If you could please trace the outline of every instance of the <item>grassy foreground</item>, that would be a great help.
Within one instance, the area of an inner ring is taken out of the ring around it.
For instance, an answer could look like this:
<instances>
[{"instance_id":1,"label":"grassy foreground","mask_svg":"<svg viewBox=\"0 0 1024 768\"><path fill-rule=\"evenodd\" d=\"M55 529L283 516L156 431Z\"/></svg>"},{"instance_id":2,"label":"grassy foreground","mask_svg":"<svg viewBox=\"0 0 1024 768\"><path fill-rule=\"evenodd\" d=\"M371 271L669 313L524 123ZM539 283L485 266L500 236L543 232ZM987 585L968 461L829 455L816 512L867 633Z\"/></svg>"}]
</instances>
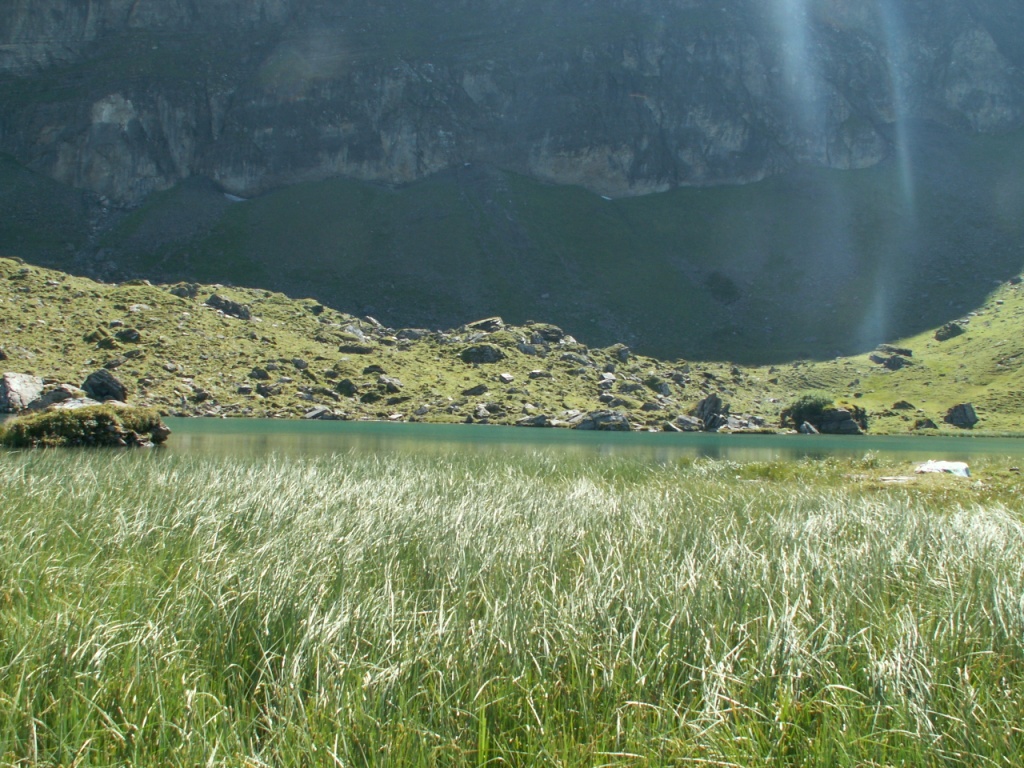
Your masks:
<instances>
[{"instance_id":1,"label":"grassy foreground","mask_svg":"<svg viewBox=\"0 0 1024 768\"><path fill-rule=\"evenodd\" d=\"M308 766L658 765L1011 765L1024 750L1024 481L1003 462L974 465L975 480L930 477L893 487L879 477L907 470L874 461L747 464L698 460L659 465L609 458L343 455L306 460L203 459L175 454L0 453L5 503L0 522L0 765L139 765Z\"/></svg>"}]
</instances>

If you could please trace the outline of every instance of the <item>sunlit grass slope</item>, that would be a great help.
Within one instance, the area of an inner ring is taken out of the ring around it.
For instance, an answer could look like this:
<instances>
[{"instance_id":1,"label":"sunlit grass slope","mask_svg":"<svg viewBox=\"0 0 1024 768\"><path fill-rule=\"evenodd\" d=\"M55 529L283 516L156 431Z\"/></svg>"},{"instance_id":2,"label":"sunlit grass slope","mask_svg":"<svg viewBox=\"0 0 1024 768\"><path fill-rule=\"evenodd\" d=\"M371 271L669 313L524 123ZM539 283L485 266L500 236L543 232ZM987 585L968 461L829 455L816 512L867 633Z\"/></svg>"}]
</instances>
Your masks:
<instances>
[{"instance_id":1,"label":"sunlit grass slope","mask_svg":"<svg viewBox=\"0 0 1024 768\"><path fill-rule=\"evenodd\" d=\"M168 286L98 283L0 258L0 345L2 370L29 373L78 385L96 368L109 365L131 390L131 403L156 406L166 413L298 417L321 405L345 417L429 421L463 421L476 415L481 402L497 405L487 417L491 423L514 423L525 416L543 414L553 419L570 410L591 411L612 407L625 413L636 428L658 429L711 393L718 393L735 413L755 413L777 428L781 410L805 393L816 392L866 408L871 432L907 433L929 418L944 431L957 431L942 421L951 406L972 401L981 420L975 431L1021 433L1024 429L1024 284L1004 283L972 312L959 318L965 334L939 342L932 331L890 342L912 352L905 367L891 372L865 354L819 362L807 361L761 367L621 355L621 347L591 348L585 337L555 345L542 355L529 354L522 346L543 325L513 326L486 335L464 328L411 340L374 327L370 322L307 299L295 300L271 291L221 286L194 286L195 297L173 295ZM494 364L466 364L460 354L477 339L500 349L505 358ZM250 307L252 320L225 316L204 304L215 293ZM380 370L403 383L400 392L363 400L380 389ZM361 354L351 353L354 331L374 334ZM271 388L257 393L253 370L263 369ZM119 341L116 334L127 328L139 332L135 341ZM602 388L601 375L614 368L613 388ZM611 406L600 397L611 392L617 400ZM894 409L902 401L912 407Z\"/></svg>"},{"instance_id":2,"label":"sunlit grass slope","mask_svg":"<svg viewBox=\"0 0 1024 768\"><path fill-rule=\"evenodd\" d=\"M937 476L895 489L877 483L879 475L906 470L874 461L744 465L700 460L654 466L617 459L534 456L476 458L347 454L304 461L208 459L156 454L0 453L5 509L0 519L0 760L4 765L421 766L740 765L744 766L1001 765L1024 750L1024 648L1022 483L1002 462L975 463L975 481Z\"/></svg>"}]
</instances>

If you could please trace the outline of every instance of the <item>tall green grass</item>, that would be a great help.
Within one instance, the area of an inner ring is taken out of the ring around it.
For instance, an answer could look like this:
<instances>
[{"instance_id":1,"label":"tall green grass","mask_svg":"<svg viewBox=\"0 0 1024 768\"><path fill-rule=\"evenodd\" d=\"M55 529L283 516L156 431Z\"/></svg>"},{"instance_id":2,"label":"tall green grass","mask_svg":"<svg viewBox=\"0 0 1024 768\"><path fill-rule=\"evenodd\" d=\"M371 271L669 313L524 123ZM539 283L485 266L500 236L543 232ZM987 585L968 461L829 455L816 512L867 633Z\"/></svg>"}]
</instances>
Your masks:
<instances>
[{"instance_id":1,"label":"tall green grass","mask_svg":"<svg viewBox=\"0 0 1024 768\"><path fill-rule=\"evenodd\" d=\"M209 459L174 454L0 453L4 503L0 521L0 765L364 766L603 765L1011 765L1024 751L1024 531L1019 498L994 491L982 507L952 479L916 488L886 488L850 479L840 462L745 465L700 460L658 465L609 458L344 455L304 460Z\"/></svg>"}]
</instances>

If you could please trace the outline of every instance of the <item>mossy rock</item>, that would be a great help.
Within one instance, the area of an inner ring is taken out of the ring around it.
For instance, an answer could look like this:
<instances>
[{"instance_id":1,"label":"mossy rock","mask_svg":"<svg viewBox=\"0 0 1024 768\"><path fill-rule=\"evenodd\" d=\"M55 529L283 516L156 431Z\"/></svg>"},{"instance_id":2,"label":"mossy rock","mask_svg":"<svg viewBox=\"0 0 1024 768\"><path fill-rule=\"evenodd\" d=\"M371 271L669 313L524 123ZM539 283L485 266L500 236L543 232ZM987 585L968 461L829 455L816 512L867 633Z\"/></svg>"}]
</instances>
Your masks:
<instances>
[{"instance_id":1,"label":"mossy rock","mask_svg":"<svg viewBox=\"0 0 1024 768\"><path fill-rule=\"evenodd\" d=\"M0 428L0 445L13 448L40 447L116 447L147 446L164 442L171 432L163 423L159 413L155 409L105 405L97 405L68 409L54 409L38 414L13 419Z\"/></svg>"}]
</instances>

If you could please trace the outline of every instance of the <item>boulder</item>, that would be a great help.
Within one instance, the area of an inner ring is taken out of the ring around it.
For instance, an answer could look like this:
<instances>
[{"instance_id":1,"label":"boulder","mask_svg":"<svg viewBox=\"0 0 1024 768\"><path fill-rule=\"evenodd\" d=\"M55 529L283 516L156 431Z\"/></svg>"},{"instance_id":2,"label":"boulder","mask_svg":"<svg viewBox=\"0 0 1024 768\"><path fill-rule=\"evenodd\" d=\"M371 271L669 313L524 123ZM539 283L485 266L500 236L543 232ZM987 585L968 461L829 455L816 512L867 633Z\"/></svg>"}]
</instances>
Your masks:
<instances>
[{"instance_id":1,"label":"boulder","mask_svg":"<svg viewBox=\"0 0 1024 768\"><path fill-rule=\"evenodd\" d=\"M553 426L551 421L546 415L540 414L541 415L525 416L519 419L515 423L516 426L527 427L549 427Z\"/></svg>"},{"instance_id":2,"label":"boulder","mask_svg":"<svg viewBox=\"0 0 1024 768\"><path fill-rule=\"evenodd\" d=\"M353 397L358 393L359 389L358 385L353 382L350 378L345 378L336 385L336 390L342 395L346 397Z\"/></svg>"},{"instance_id":3,"label":"boulder","mask_svg":"<svg viewBox=\"0 0 1024 768\"><path fill-rule=\"evenodd\" d=\"M213 294L206 300L205 304L220 311L224 314L238 319L247 320L251 319L251 311L248 306L226 298L217 294Z\"/></svg>"},{"instance_id":4,"label":"boulder","mask_svg":"<svg viewBox=\"0 0 1024 768\"><path fill-rule=\"evenodd\" d=\"M715 431L727 424L729 412L729 406L724 404L720 397L716 394L712 394L699 401L691 414L700 420L704 425L704 431Z\"/></svg>"},{"instance_id":5,"label":"boulder","mask_svg":"<svg viewBox=\"0 0 1024 768\"><path fill-rule=\"evenodd\" d=\"M596 411L585 414L575 422L574 428L581 430L608 431L630 431L631 426L626 415L618 411L606 410L604 411Z\"/></svg>"},{"instance_id":6,"label":"boulder","mask_svg":"<svg viewBox=\"0 0 1024 768\"><path fill-rule=\"evenodd\" d=\"M899 355L905 357L912 357L913 353L912 349L899 347L887 344L882 344L877 347L878 351L892 355Z\"/></svg>"},{"instance_id":7,"label":"boulder","mask_svg":"<svg viewBox=\"0 0 1024 768\"><path fill-rule=\"evenodd\" d=\"M692 432L699 432L704 430L704 423L697 417L686 415L679 415L669 424L676 428L669 431Z\"/></svg>"},{"instance_id":8,"label":"boulder","mask_svg":"<svg viewBox=\"0 0 1024 768\"><path fill-rule=\"evenodd\" d=\"M485 394L489 389L487 385L482 383L473 387L462 390L461 394L465 396L476 397Z\"/></svg>"},{"instance_id":9,"label":"boulder","mask_svg":"<svg viewBox=\"0 0 1024 768\"><path fill-rule=\"evenodd\" d=\"M45 389L42 395L28 405L29 410L44 410L49 407L70 400L80 400L87 397L84 390L69 384L61 384L54 387Z\"/></svg>"},{"instance_id":10,"label":"boulder","mask_svg":"<svg viewBox=\"0 0 1024 768\"><path fill-rule=\"evenodd\" d=\"M819 434L819 431L814 425L807 421L805 421L799 426L798 431L800 434L811 435L815 435Z\"/></svg>"},{"instance_id":11,"label":"boulder","mask_svg":"<svg viewBox=\"0 0 1024 768\"><path fill-rule=\"evenodd\" d=\"M317 406L305 413L302 418L306 420L331 420L334 418L334 414L329 407L320 405L322 406Z\"/></svg>"},{"instance_id":12,"label":"boulder","mask_svg":"<svg viewBox=\"0 0 1024 768\"><path fill-rule=\"evenodd\" d=\"M532 333L531 339L535 344L546 343L557 343L565 338L565 333L560 327L548 324L535 324L531 327Z\"/></svg>"},{"instance_id":13,"label":"boulder","mask_svg":"<svg viewBox=\"0 0 1024 768\"><path fill-rule=\"evenodd\" d=\"M40 378L31 374L11 373L4 373L0 381L0 412L15 413L27 409L31 403L42 395L45 382Z\"/></svg>"},{"instance_id":14,"label":"boulder","mask_svg":"<svg viewBox=\"0 0 1024 768\"><path fill-rule=\"evenodd\" d=\"M915 420L913 427L914 430L923 430L928 429L932 430L939 428L932 419L925 417Z\"/></svg>"},{"instance_id":15,"label":"boulder","mask_svg":"<svg viewBox=\"0 0 1024 768\"><path fill-rule=\"evenodd\" d=\"M894 354L887 357L876 353L869 355L869 360L874 363L882 366L889 370L896 371L912 364L912 361L908 358L898 354Z\"/></svg>"},{"instance_id":16,"label":"boulder","mask_svg":"<svg viewBox=\"0 0 1024 768\"><path fill-rule=\"evenodd\" d=\"M893 355L883 362L883 366L889 370L896 371L913 364L910 359L900 355Z\"/></svg>"},{"instance_id":17,"label":"boulder","mask_svg":"<svg viewBox=\"0 0 1024 768\"><path fill-rule=\"evenodd\" d=\"M472 322L467 324L467 329L489 333L500 331L504 329L505 325L501 317L491 317Z\"/></svg>"},{"instance_id":18,"label":"boulder","mask_svg":"<svg viewBox=\"0 0 1024 768\"><path fill-rule=\"evenodd\" d=\"M468 364L493 364L505 359L506 355L499 347L491 344L478 344L466 348L459 354L462 361Z\"/></svg>"},{"instance_id":19,"label":"boulder","mask_svg":"<svg viewBox=\"0 0 1024 768\"><path fill-rule=\"evenodd\" d=\"M107 369L99 369L88 376L80 387L91 398L101 402L108 400L127 402L128 388Z\"/></svg>"},{"instance_id":20,"label":"boulder","mask_svg":"<svg viewBox=\"0 0 1024 768\"><path fill-rule=\"evenodd\" d=\"M400 329L396 334L396 337L401 340L417 341L430 335L432 332L426 329L412 328Z\"/></svg>"},{"instance_id":21,"label":"boulder","mask_svg":"<svg viewBox=\"0 0 1024 768\"><path fill-rule=\"evenodd\" d=\"M937 330L934 335L935 339L941 342L954 338L965 333L965 329L959 324L955 322L949 322Z\"/></svg>"},{"instance_id":22,"label":"boulder","mask_svg":"<svg viewBox=\"0 0 1024 768\"><path fill-rule=\"evenodd\" d=\"M823 434L856 435L863 434L863 426L864 416L860 409L849 410L845 408L830 407L823 409L818 429Z\"/></svg>"},{"instance_id":23,"label":"boulder","mask_svg":"<svg viewBox=\"0 0 1024 768\"><path fill-rule=\"evenodd\" d=\"M373 345L358 343L344 343L338 346L338 352L342 354L350 354L365 355L372 354L376 349Z\"/></svg>"},{"instance_id":24,"label":"boulder","mask_svg":"<svg viewBox=\"0 0 1024 768\"><path fill-rule=\"evenodd\" d=\"M961 403L950 408L943 420L956 428L967 429L971 429L979 420L972 403Z\"/></svg>"},{"instance_id":25,"label":"boulder","mask_svg":"<svg viewBox=\"0 0 1024 768\"><path fill-rule=\"evenodd\" d=\"M197 283L180 283L172 286L168 289L171 294L181 298L194 299L197 295L201 286Z\"/></svg>"},{"instance_id":26,"label":"boulder","mask_svg":"<svg viewBox=\"0 0 1024 768\"><path fill-rule=\"evenodd\" d=\"M517 348L522 354L530 356L537 356L540 354L540 350L537 345L520 342L517 346Z\"/></svg>"}]
</instances>

